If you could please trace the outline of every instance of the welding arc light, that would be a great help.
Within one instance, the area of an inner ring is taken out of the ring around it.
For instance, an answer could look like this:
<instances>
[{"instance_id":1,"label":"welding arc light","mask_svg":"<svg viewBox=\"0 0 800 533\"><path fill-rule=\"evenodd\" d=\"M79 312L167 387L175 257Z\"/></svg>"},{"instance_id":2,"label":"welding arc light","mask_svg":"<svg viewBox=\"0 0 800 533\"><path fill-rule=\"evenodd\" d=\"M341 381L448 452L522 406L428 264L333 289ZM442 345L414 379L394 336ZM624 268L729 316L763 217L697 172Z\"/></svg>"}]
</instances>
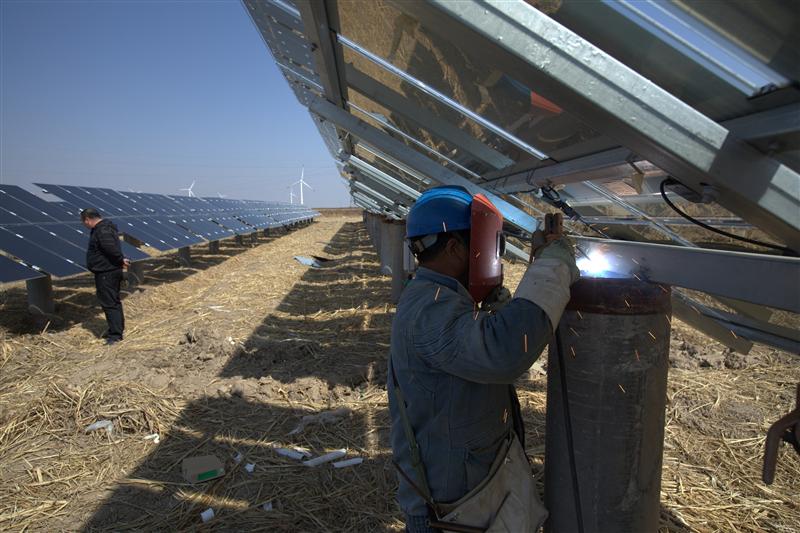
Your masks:
<instances>
[{"instance_id":1,"label":"welding arc light","mask_svg":"<svg viewBox=\"0 0 800 533\"><path fill-rule=\"evenodd\" d=\"M597 250L593 250L588 255L588 257L580 257L577 261L577 265L580 271L585 275L589 277L604 277L610 271L611 267L608 259L604 253Z\"/></svg>"}]
</instances>

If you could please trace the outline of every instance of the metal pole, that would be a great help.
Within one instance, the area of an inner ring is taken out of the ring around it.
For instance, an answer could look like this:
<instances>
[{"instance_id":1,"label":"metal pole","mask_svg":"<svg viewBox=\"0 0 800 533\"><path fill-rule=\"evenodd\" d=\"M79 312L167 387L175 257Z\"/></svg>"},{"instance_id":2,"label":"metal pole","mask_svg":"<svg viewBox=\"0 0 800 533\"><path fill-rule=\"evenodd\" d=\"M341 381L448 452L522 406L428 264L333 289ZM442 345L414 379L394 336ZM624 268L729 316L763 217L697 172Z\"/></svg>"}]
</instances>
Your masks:
<instances>
[{"instance_id":1,"label":"metal pole","mask_svg":"<svg viewBox=\"0 0 800 533\"><path fill-rule=\"evenodd\" d=\"M187 267L191 267L191 260L190 251L189 247L182 247L178 249L178 260L182 266Z\"/></svg>"},{"instance_id":2,"label":"metal pole","mask_svg":"<svg viewBox=\"0 0 800 533\"><path fill-rule=\"evenodd\" d=\"M660 491L670 330L670 289L631 279L583 278L573 286L571 299L558 327L560 342L550 343L547 393L545 483L545 504L550 513L545 529L550 532L581 531L588 533L634 533L657 530L660 516Z\"/></svg>"},{"instance_id":3,"label":"metal pole","mask_svg":"<svg viewBox=\"0 0 800 533\"><path fill-rule=\"evenodd\" d=\"M218 254L220 251L220 242L219 240L209 241L209 253L214 254Z\"/></svg>"}]
</instances>

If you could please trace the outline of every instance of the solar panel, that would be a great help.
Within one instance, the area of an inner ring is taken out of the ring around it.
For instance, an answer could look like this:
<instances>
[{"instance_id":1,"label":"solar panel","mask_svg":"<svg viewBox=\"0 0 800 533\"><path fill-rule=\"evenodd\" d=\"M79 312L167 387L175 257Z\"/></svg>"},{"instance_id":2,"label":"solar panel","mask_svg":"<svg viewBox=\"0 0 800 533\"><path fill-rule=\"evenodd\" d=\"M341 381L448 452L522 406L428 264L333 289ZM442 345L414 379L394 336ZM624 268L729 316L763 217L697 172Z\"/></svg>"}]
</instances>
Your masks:
<instances>
[{"instance_id":1,"label":"solar panel","mask_svg":"<svg viewBox=\"0 0 800 533\"><path fill-rule=\"evenodd\" d=\"M48 247L51 241L56 239L45 238L41 245L28 240L21 234L0 226L0 248L35 268L61 277L85 272L85 269L75 262L60 256L50 251Z\"/></svg>"},{"instance_id":2,"label":"solar panel","mask_svg":"<svg viewBox=\"0 0 800 533\"><path fill-rule=\"evenodd\" d=\"M4 256L0 255L0 283L5 283L33 279L42 276L42 273L36 271L8 258Z\"/></svg>"},{"instance_id":3,"label":"solar panel","mask_svg":"<svg viewBox=\"0 0 800 533\"><path fill-rule=\"evenodd\" d=\"M490 197L514 231L529 234L555 202L543 202L545 188L552 186L596 229L643 243L635 252L674 258L673 274L687 271L678 251L665 252L651 242L665 239L697 250L697 245L675 232L675 213L664 206L659 186L668 175L680 180L685 192L712 203L691 203L692 214L769 241L777 239L796 252L800 249L800 151L795 141L800 129L800 89L789 81L797 78L798 37L789 24L771 25L771 18L797 19L784 2L768 0L753 6L653 1L586 2L578 0L539 3L462 1L454 2L338 1L330 14L275 0L260 2L246 0L244 5L300 103L308 107L320 135L348 181L354 201L369 211L402 219L423 189L440 184L460 185ZM713 295L714 280L699 269L683 278L672 276L672 284L705 288ZM284 225L310 216L306 210L282 207L268 214ZM247 202L237 212L222 202L229 215L257 224L259 219ZM798 284L783 278L762 289L775 294ZM732 302L738 312L766 317L771 311ZM766 269L778 260L765 253L754 259ZM570 232L594 234L586 225L573 224ZM667 190L675 202L689 203ZM410 36L398 47L397 35ZM736 246L732 239L719 245Z\"/></svg>"}]
</instances>

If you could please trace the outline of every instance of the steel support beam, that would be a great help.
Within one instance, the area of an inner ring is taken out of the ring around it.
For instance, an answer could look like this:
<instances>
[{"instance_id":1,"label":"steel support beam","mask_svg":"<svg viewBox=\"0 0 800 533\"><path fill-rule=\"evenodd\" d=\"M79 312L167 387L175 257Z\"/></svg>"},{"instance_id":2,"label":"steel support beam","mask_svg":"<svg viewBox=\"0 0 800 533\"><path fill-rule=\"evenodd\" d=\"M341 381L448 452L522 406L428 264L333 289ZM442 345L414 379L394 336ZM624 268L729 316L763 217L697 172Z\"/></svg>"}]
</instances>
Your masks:
<instances>
[{"instance_id":1,"label":"steel support beam","mask_svg":"<svg viewBox=\"0 0 800 533\"><path fill-rule=\"evenodd\" d=\"M214 254L218 254L220 251L220 242L219 240L209 241L209 253Z\"/></svg>"},{"instance_id":2,"label":"steel support beam","mask_svg":"<svg viewBox=\"0 0 800 533\"><path fill-rule=\"evenodd\" d=\"M408 165L438 183L450 185L459 185L464 187L473 194L484 193L502 213L505 219L511 224L531 232L538 226L538 222L525 212L463 177L443 167L434 161L401 142L386 135L383 132L324 100L318 99L310 107L311 111L335 124L368 144Z\"/></svg>"},{"instance_id":3,"label":"steel support beam","mask_svg":"<svg viewBox=\"0 0 800 533\"><path fill-rule=\"evenodd\" d=\"M331 28L331 17L336 17L337 13L334 2L323 0L296 0L296 4L304 25L305 35L311 46L313 56L326 98L336 106L342 109L347 101L347 87L343 70L338 67L343 64L342 51ZM341 139L345 153L352 153L352 147L347 139Z\"/></svg>"},{"instance_id":4,"label":"steel support beam","mask_svg":"<svg viewBox=\"0 0 800 533\"><path fill-rule=\"evenodd\" d=\"M393 90L365 74L348 62L345 67L347 82L351 87L379 104L429 132L440 139L488 165L497 170L512 165L514 161L470 135L463 129L421 107L418 102L413 102L407 97Z\"/></svg>"},{"instance_id":5,"label":"steel support beam","mask_svg":"<svg viewBox=\"0 0 800 533\"><path fill-rule=\"evenodd\" d=\"M140 261L130 263L127 272L127 285L129 289L131 289L140 286L144 281L144 263Z\"/></svg>"},{"instance_id":6,"label":"steel support beam","mask_svg":"<svg viewBox=\"0 0 800 533\"><path fill-rule=\"evenodd\" d=\"M362 173L369 176L387 188L402 196L411 200L416 200L422 193L404 183L387 173L365 161L355 156L351 156L347 161Z\"/></svg>"},{"instance_id":7,"label":"steel support beam","mask_svg":"<svg viewBox=\"0 0 800 533\"><path fill-rule=\"evenodd\" d=\"M598 131L615 140L699 192L703 183L712 184L718 191L720 204L795 249L800 251L800 175L781 163L764 155L717 123L692 108L524 1L486 2L475 0L396 1L398 7L420 20L430 30L440 34L473 58L481 58L506 72L513 72L516 78L578 117Z\"/></svg>"},{"instance_id":8,"label":"steel support beam","mask_svg":"<svg viewBox=\"0 0 800 533\"><path fill-rule=\"evenodd\" d=\"M190 247L182 247L178 249L177 256L179 262L182 266L187 267L191 267L192 261L191 262Z\"/></svg>"},{"instance_id":9,"label":"steel support beam","mask_svg":"<svg viewBox=\"0 0 800 533\"><path fill-rule=\"evenodd\" d=\"M595 250L607 258L610 265L609 270L625 275L635 275L650 281L692 289L716 295L800 313L800 259L796 258L635 242L599 239L577 236L576 240L583 251L592 257Z\"/></svg>"}]
</instances>

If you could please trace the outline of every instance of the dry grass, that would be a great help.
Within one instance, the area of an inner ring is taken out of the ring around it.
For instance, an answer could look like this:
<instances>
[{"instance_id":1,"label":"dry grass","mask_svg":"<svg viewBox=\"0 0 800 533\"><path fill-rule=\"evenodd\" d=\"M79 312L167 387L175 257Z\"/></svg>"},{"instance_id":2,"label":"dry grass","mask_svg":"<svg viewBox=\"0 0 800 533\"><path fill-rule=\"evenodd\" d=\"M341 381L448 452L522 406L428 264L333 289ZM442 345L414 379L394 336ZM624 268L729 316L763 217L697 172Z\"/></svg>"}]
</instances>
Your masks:
<instances>
[{"instance_id":1,"label":"dry grass","mask_svg":"<svg viewBox=\"0 0 800 533\"><path fill-rule=\"evenodd\" d=\"M83 310L83 322L28 334L0 333L0 530L186 530L371 531L403 529L394 497L396 482L389 460L387 400L384 387L390 320L387 280L381 276L362 225L330 215L314 226L230 255L221 263L187 272L164 259L154 276L164 280L125 300L130 332L118 351L112 353L96 340L96 316ZM756 347L757 356L747 368L670 369L662 495L662 531L796 531L800 516L796 485L800 472L794 452L783 447L774 486L759 482L766 427L792 407L794 385L800 378L796 362ZM540 477L543 473L545 392L544 376L535 372L518 384L526 418L529 448ZM309 469L274 453L278 447L303 446L318 454L341 448L366 460L360 465L338 471L329 465ZM226 462L226 476L203 484L187 485L179 472L183 457L213 453ZM330 423L310 425L297 434L290 434L304 415L346 407L348 414ZM673 351L686 340L713 353L724 349L675 322ZM305 269L290 258L297 253L326 255L334 259L322 269ZM104 418L114 421L117 432L83 433L85 425ZM523 265L511 265L506 274L510 286L516 285ZM203 525L199 514L211 506L217 516ZM178 344L190 330L198 335L197 343ZM159 445L143 438L158 432ZM248 462L256 465L251 475L242 468ZM265 501L274 504L271 512L260 507ZM239 452L245 459L237 465L232 458Z\"/></svg>"}]
</instances>

